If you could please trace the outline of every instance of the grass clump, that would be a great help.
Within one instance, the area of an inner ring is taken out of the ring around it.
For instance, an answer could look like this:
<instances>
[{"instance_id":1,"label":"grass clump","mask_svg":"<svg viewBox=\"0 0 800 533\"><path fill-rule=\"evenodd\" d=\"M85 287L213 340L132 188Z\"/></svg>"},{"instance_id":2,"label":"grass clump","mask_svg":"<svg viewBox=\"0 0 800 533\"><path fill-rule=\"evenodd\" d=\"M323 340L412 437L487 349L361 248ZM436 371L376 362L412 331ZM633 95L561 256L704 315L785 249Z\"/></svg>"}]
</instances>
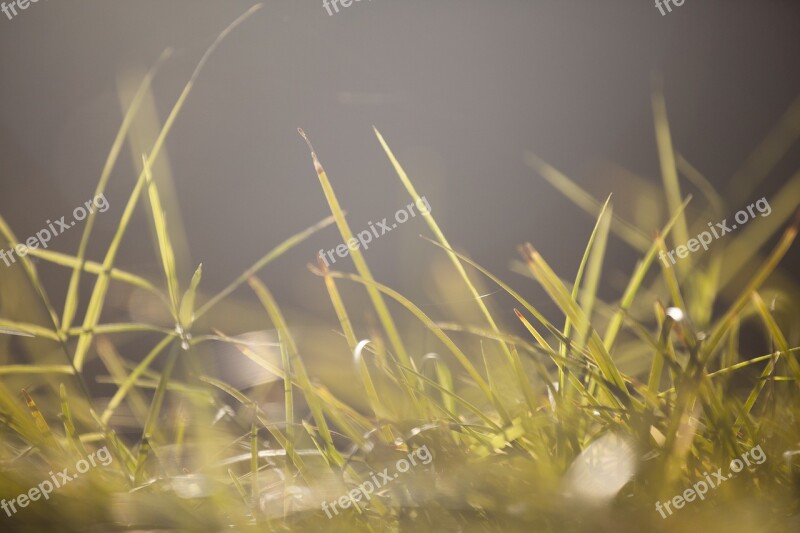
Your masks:
<instances>
[{"instance_id":1,"label":"grass clump","mask_svg":"<svg viewBox=\"0 0 800 533\"><path fill-rule=\"evenodd\" d=\"M339 338L302 348L270 287L268 265L321 229L335 224L346 243L353 236L319 156L308 145L331 215L282 242L216 295L203 293L201 265L183 288L161 201L153 164L207 57L206 53L169 116L144 163L102 262L85 257L94 219L88 220L76 255L33 249L29 255L72 271L62 312L51 303L32 260L22 256L19 264L50 324L33 323L14 316L0 318L4 346L21 350L0 367L0 497L9 500L105 446L114 459L10 517L0 513L4 531L138 530L445 531L789 531L798 524L800 416L797 313L783 312L796 302L797 285L778 270L798 234L797 201L774 201L771 222L716 242L713 249L670 268L658 260L659 253L706 224L708 213L731 207L672 146L663 98L655 91L656 134L670 213L659 230L650 235L615 213L610 197L601 203L535 154L526 157L533 169L597 219L586 245L580 262L575 279L563 279L531 244L522 244L516 269L541 288L562 314L550 319L530 299L462 253L455 251L430 212L424 214L432 251L446 259L451 275L445 293L474 305L475 321L430 316L402 293L374 279L360 250L351 250L356 273L332 271L321 264L310 266L338 321ZM164 280L162 284L116 267L116 257L139 201L148 204ZM245 285L263 308L263 328L274 330L274 342L255 341L214 325L215 309ZM100 321L114 283L142 290L170 317L170 325ZM654 509L758 445L767 459L746 469L693 504L664 519ZM283 385L276 412L264 386L238 386L223 379L204 355L209 346L230 346L234 355ZM603 302L600 293L609 240L618 239L641 255L616 300ZM329 516L321 503L337 501L424 447L432 457ZM487 282L508 295L520 324L502 324L480 293ZM134 97L96 189L103 193L141 96ZM347 296L364 288L377 321L363 326L354 319ZM334 362L352 361L345 388L308 355L315 350ZM421 197L378 130L375 135L412 201ZM93 365L108 371L94 380L115 387L110 399L98 398L87 368ZM123 358L114 339L134 335L146 351ZM420 334L434 338L437 352L426 354L412 348ZM92 290L79 328L81 283L88 280ZM701 193L698 201L682 195L681 174ZM9 225L0 218L0 232L9 247L18 242ZM395 317L414 318L414 325L401 330ZM797 191L800 175L793 176L783 192ZM146 92L154 71L146 75L138 96ZM770 170L760 166L754 172L762 177Z\"/></svg>"}]
</instances>

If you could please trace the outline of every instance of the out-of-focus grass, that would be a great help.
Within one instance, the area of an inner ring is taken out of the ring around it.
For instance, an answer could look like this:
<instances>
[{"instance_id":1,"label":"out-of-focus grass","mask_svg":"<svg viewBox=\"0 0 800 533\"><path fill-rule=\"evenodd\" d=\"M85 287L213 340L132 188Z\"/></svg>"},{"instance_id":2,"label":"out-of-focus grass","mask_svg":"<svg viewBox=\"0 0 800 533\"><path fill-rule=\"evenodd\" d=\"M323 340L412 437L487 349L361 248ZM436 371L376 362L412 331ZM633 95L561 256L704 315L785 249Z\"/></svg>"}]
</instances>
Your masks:
<instances>
[{"instance_id":1,"label":"out-of-focus grass","mask_svg":"<svg viewBox=\"0 0 800 533\"><path fill-rule=\"evenodd\" d=\"M3 351L0 369L0 498L11 499L105 445L115 459L8 518L0 511L4 531L134 530L451 531L793 531L798 528L800 416L796 283L778 271L798 232L797 199L777 198L769 220L715 241L709 252L689 256L673 269L658 262L658 253L697 229L739 208L711 189L697 169L673 152L663 98L656 88L653 102L658 145L670 209L661 229L652 233L614 212L610 196L603 204L541 158L527 154L535 171L598 219L585 244L564 243L584 255L573 280L562 279L530 243L519 247L522 261L514 266L537 283L563 314L563 324L548 319L533 301L452 247L430 212L423 215L432 235L431 251L444 257L449 274L439 286L444 299L463 303L434 317L400 293L375 279L358 249L351 253L358 274L308 266L320 279L320 298L329 298L341 337L296 341L293 324L271 293L266 266L319 230L335 222L345 242L353 236L318 156L312 151L313 163L332 215L282 242L214 297L203 292L200 266L183 292L176 263L152 165L208 54L182 93L148 156L102 263L86 259L92 224L87 224L76 255L32 249L30 255L72 271L62 314L51 304L33 262L21 257L20 266L50 324L11 315L0 318ZM115 267L115 256L139 200L149 203L165 279L161 284ZM259 343L214 326L215 309L246 283L263 307L263 328L274 331L273 342ZM171 317L173 328L157 323L100 323L113 281L143 291ZM768 457L664 520L656 511L655 501L668 501L757 444ZM329 519L321 508L423 445L434 457L380 488L372 498ZM642 254L617 301L603 301L598 293L608 266L607 243L615 237ZM238 386L220 378L220 366L245 364L285 385L276 402L268 384ZM509 294L527 338L516 336L480 295L486 284ZM134 97L96 189L104 191L138 101ZM352 292L366 289L376 320L363 325L347 302ZM110 374L95 379L116 389L110 400L92 396L86 367L102 365ZM421 197L378 130L377 138L413 202ZM123 356L116 347L117 335L139 336L151 349ZM208 346L230 346L238 359L212 364L203 356ZM87 279L94 285L80 328L72 327L79 314L79 284ZM1 217L0 231L8 248L19 242ZM417 351L420 334L434 340L436 353ZM701 194L690 202L678 172ZM475 307L477 321L460 320L467 305ZM401 330L397 316L413 317L415 324ZM799 173L783 189L797 191ZM773 149L789 149L784 134Z\"/></svg>"}]
</instances>

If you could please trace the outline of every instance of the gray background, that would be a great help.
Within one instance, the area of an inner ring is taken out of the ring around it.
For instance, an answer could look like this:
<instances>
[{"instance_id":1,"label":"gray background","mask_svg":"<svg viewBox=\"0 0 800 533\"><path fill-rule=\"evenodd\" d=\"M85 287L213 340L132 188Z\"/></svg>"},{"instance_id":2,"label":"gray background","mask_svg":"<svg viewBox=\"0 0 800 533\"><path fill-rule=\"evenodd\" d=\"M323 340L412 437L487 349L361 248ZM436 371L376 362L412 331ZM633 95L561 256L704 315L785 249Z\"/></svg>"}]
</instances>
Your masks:
<instances>
[{"instance_id":1,"label":"gray background","mask_svg":"<svg viewBox=\"0 0 800 533\"><path fill-rule=\"evenodd\" d=\"M452 242L517 286L532 288L532 284L507 270L518 243L532 241L564 277L573 277L593 222L524 165L524 151L534 151L601 197L614 191L618 212L631 213L638 201L624 179L610 171L612 163L660 183L650 107L650 73L662 72L676 147L721 188L800 92L800 4L793 1L689 1L663 18L650 1L361 1L331 17L318 1L272 1L234 32L210 59L169 138L167 149L194 264L204 262L204 287L216 291L278 242L329 213L297 126L309 133L356 231L408 204L407 196L372 133L372 124L379 126ZM90 197L121 118L116 79L122 72L143 72L168 45L177 50L153 83L157 106L163 121L205 48L226 25L254 3L241 0L61 1L40 1L10 21L0 14L0 210L23 238ZM427 230L418 218L374 243L366 255L375 276L427 302L419 278L437 252L416 237ZM320 283L304 268L320 248L332 248L341 241L331 227L272 266L262 275L286 305L328 311ZM100 216L92 257L100 259L137 174L126 146L109 188L110 211ZM120 266L155 276L160 273L142 211L119 258ZM767 195L797 167L800 156L795 148L758 192ZM612 267L628 273L636 256L612 242ZM81 232L74 230L53 242L53 249L74 252ZM58 296L68 273L51 268L44 278Z\"/></svg>"}]
</instances>

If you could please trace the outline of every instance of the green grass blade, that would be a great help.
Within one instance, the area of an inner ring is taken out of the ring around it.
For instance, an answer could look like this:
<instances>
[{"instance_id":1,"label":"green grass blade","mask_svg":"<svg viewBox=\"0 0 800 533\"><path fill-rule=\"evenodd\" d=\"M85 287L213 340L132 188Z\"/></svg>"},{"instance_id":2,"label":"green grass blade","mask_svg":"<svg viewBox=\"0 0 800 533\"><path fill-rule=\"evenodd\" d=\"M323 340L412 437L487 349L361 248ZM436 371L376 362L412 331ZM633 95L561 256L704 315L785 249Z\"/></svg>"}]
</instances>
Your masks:
<instances>
[{"instance_id":1,"label":"green grass blade","mask_svg":"<svg viewBox=\"0 0 800 533\"><path fill-rule=\"evenodd\" d=\"M251 400L233 387L219 380L206 376L200 376L200 380L222 390L241 403L246 406L257 410L257 418L282 448L286 451L287 455L303 477L308 476L308 470L301 456L295 450L278 428L268 421L255 402Z\"/></svg>"},{"instance_id":2,"label":"green grass blade","mask_svg":"<svg viewBox=\"0 0 800 533\"><path fill-rule=\"evenodd\" d=\"M439 243L445 248L451 262L469 290L473 300L475 301L490 327L494 332L499 334L500 332L495 320L477 289L472 282L457 255L451 251L451 247L432 214L428 211L422 216ZM415 204L419 205L422 199L404 169L396 158L382 135L377 128L373 127L375 133L394 169ZM524 373L520 373L521 362L517 353L502 341L500 343L501 348L520 382L521 389L529 403L531 410L535 409L534 404L531 399L533 395L530 383Z\"/></svg>"},{"instance_id":3,"label":"green grass blade","mask_svg":"<svg viewBox=\"0 0 800 533\"><path fill-rule=\"evenodd\" d=\"M797 171L770 200L769 205L772 211L768 217L760 217L756 220L752 220L738 232L734 234L732 242L726 247L724 267L720 277L720 287L725 287L741 272L743 267L757 255L762 248L770 242L785 223L790 220L796 212L800 195L800 171Z\"/></svg>"},{"instance_id":4,"label":"green grass blade","mask_svg":"<svg viewBox=\"0 0 800 533\"><path fill-rule=\"evenodd\" d=\"M312 157L313 163L326 199L344 241L348 242L354 238L328 177L317 156L309 140L301 128L299 132L308 145ZM411 366L410 360L393 319L379 291L368 283L365 287L389 340L399 359L406 366ZM373 277L360 249L355 248L350 251L350 256L360 276L367 280L374 281Z\"/></svg>"},{"instance_id":5,"label":"green grass blade","mask_svg":"<svg viewBox=\"0 0 800 533\"><path fill-rule=\"evenodd\" d=\"M98 275L86 312L82 328L85 332L80 335L75 351L74 362L76 370L80 372L93 338L92 330L96 327L100 319L105 302L109 284L109 277L108 273L112 268L123 237L128 227L144 185L144 180L140 179L136 184L130 196L115 233L104 259L102 272Z\"/></svg>"},{"instance_id":6,"label":"green grass blade","mask_svg":"<svg viewBox=\"0 0 800 533\"><path fill-rule=\"evenodd\" d=\"M159 67L171 55L171 50L166 49L146 74L136 92L132 102L125 114L102 170L101 175L95 190L95 197L104 193L105 189L134 118L149 87ZM64 306L62 325L62 331L68 330L72 323L78 305L80 276L84 268L86 251L97 214L96 210L90 210L89 214L84 223L84 228L76 257L76 261L70 279Z\"/></svg>"},{"instance_id":7,"label":"green grass blade","mask_svg":"<svg viewBox=\"0 0 800 533\"><path fill-rule=\"evenodd\" d=\"M317 223L309 227L287 239L273 249L261 258L226 287L200 307L195 314L195 320L197 320L222 300L234 291L268 264L304 241L309 237L318 231L332 224L335 220L333 216L329 216Z\"/></svg>"},{"instance_id":8,"label":"green grass blade","mask_svg":"<svg viewBox=\"0 0 800 533\"><path fill-rule=\"evenodd\" d=\"M358 341L353 328L352 323L335 282L332 277L325 275L324 280L329 297L336 314L351 353L355 352ZM318 268L326 275L330 271L321 258L318 258Z\"/></svg>"},{"instance_id":9,"label":"green grass blade","mask_svg":"<svg viewBox=\"0 0 800 533\"><path fill-rule=\"evenodd\" d=\"M173 340L174 336L167 336L160 341L145 357L127 377L125 381L120 386L110 401L100 419L103 425L107 424L116 409L124 399L139 378L149 366Z\"/></svg>"},{"instance_id":10,"label":"green grass blade","mask_svg":"<svg viewBox=\"0 0 800 533\"><path fill-rule=\"evenodd\" d=\"M299 356L298 350L281 311L270 291L258 278L253 277L248 282L265 308L273 324L278 331L282 352L284 356L284 370L287 376L296 376L300 387L317 424L319 433L327 447L327 456L334 464L341 465L345 462L335 447L319 400L315 393L302 361ZM284 383L286 384L285 395L287 418L287 436L292 423L293 415L291 408L293 404L292 387L291 379L284 378Z\"/></svg>"},{"instance_id":11,"label":"green grass blade","mask_svg":"<svg viewBox=\"0 0 800 533\"><path fill-rule=\"evenodd\" d=\"M800 385L800 365L795 357L790 354L790 348L786 337L773 316L766 304L758 293L754 291L752 298L756 308L763 321L765 326L773 341L780 351L780 354L784 359L794 378Z\"/></svg>"},{"instance_id":12,"label":"green grass blade","mask_svg":"<svg viewBox=\"0 0 800 533\"><path fill-rule=\"evenodd\" d=\"M571 295L573 300L578 301L585 316L591 317L595 302L603 265L610 227L610 222L613 216L613 210L609 204L611 195L605 203L591 236L581 263L582 270L588 255L588 270L583 290L579 296L579 286L583 272L580 269ZM585 328L578 331L577 343L578 347L583 347L588 330ZM568 330L566 326L570 323L565 322L565 337L568 337Z\"/></svg>"},{"instance_id":13,"label":"green grass blade","mask_svg":"<svg viewBox=\"0 0 800 533\"><path fill-rule=\"evenodd\" d=\"M377 290L398 302L410 312L436 336L450 351L485 395L493 402L500 412L504 411L496 402L494 393L469 359L453 341L421 310L409 300L394 290L373 280L368 280L360 276L339 272L331 272L326 275L337 278L350 280L365 285L370 285ZM318 275L324 276L325 274L315 269L311 270Z\"/></svg>"},{"instance_id":14,"label":"green grass blade","mask_svg":"<svg viewBox=\"0 0 800 533\"><path fill-rule=\"evenodd\" d=\"M42 302L50 316L56 331L60 330L60 320L48 297L40 280L35 265L27 256L20 256L19 261L31 282L34 289L39 296ZM9 248L15 248L19 243L10 227L0 214L0 233L5 239ZM34 249L28 248L28 252L39 251Z\"/></svg>"},{"instance_id":15,"label":"green grass blade","mask_svg":"<svg viewBox=\"0 0 800 533\"><path fill-rule=\"evenodd\" d=\"M200 264L194 274L191 281L190 286L182 298L179 310L179 322L184 330L188 330L191 326L194 319L194 305L197 289L202 276L202 264Z\"/></svg>"},{"instance_id":16,"label":"green grass blade","mask_svg":"<svg viewBox=\"0 0 800 533\"><path fill-rule=\"evenodd\" d=\"M144 471L145 462L151 448L151 443L155 434L158 425L158 421L167 390L167 385L171 377L172 371L177 360L178 356L181 352L179 343L174 342L162 372L161 378L154 394L146 421L143 428L141 438L134 482L138 484Z\"/></svg>"},{"instance_id":17,"label":"green grass blade","mask_svg":"<svg viewBox=\"0 0 800 533\"><path fill-rule=\"evenodd\" d=\"M662 83L659 78L654 77L653 83L652 102L656 138L662 177L666 194L667 204L672 215L683 212L681 208L682 200L674 152L667 113L665 98L663 94ZM682 214L676 221L673 242L677 245L689 241L687 220Z\"/></svg>"},{"instance_id":18,"label":"green grass blade","mask_svg":"<svg viewBox=\"0 0 800 533\"><path fill-rule=\"evenodd\" d=\"M162 207L157 187L152 177L149 158L143 155L143 166L151 212L156 232L159 253L167 285L168 293L172 308L173 316L178 317L179 307L179 283L177 275L174 251L167 228L165 213Z\"/></svg>"},{"instance_id":19,"label":"green grass blade","mask_svg":"<svg viewBox=\"0 0 800 533\"><path fill-rule=\"evenodd\" d=\"M137 323L110 323L108 324L99 324L90 330L86 330L82 328L71 328L68 332L69 336L78 336L84 333L90 333L94 335L140 332L155 332L167 335L178 336L175 330L147 324Z\"/></svg>"},{"instance_id":20,"label":"green grass blade","mask_svg":"<svg viewBox=\"0 0 800 533\"><path fill-rule=\"evenodd\" d=\"M63 267L74 268L83 264L83 270L87 273L98 275L104 272L102 264L92 261L85 260L82 264L78 259L73 256L50 250L38 249L30 249L28 254L43 260ZM158 288L147 280L139 276L113 267L108 273L112 280L116 280L161 296L161 293Z\"/></svg>"},{"instance_id":21,"label":"green grass blade","mask_svg":"<svg viewBox=\"0 0 800 533\"><path fill-rule=\"evenodd\" d=\"M559 279L537 251L529 244L520 249L533 274L554 302L558 305L561 310L579 330L586 328L589 332L588 348L595 362L600 369L604 377L612 384L628 399L632 399L622 377L613 360L577 303L571 297ZM609 399L619 407L621 407L616 397L609 395Z\"/></svg>"},{"instance_id":22,"label":"green grass blade","mask_svg":"<svg viewBox=\"0 0 800 533\"><path fill-rule=\"evenodd\" d=\"M56 439L49 425L31 396L26 389L21 389L22 396L23 396L43 441L44 445L40 446L40 451L45 454L51 453L55 451L60 454L64 452Z\"/></svg>"},{"instance_id":23,"label":"green grass blade","mask_svg":"<svg viewBox=\"0 0 800 533\"><path fill-rule=\"evenodd\" d=\"M713 330L708 341L704 345L701 360L706 360L710 358L718 344L731 326L733 321L746 304L752 293L760 288L760 287L777 267L780 262L791 247L800 229L800 210L798 210L793 222L785 231L782 237L769 256L762 264L735 302L728 310Z\"/></svg>"},{"instance_id":24,"label":"green grass blade","mask_svg":"<svg viewBox=\"0 0 800 533\"><path fill-rule=\"evenodd\" d=\"M63 383L61 383L59 389L62 413L62 420L67 438L74 452L78 455L84 458L88 455L77 434L69 405L65 387Z\"/></svg>"},{"instance_id":25,"label":"green grass blade","mask_svg":"<svg viewBox=\"0 0 800 533\"><path fill-rule=\"evenodd\" d=\"M624 292L621 300L619 309L609 323L604 338L604 347L610 352L615 342L617 336L621 328L625 317L632 305L636 296L644 281L645 277L657 255L660 248L658 241L653 241L643 259L637 263L636 267ZM691 195L684 200L678 213L675 213L661 231L660 235L665 238L670 232L688 204L691 200Z\"/></svg>"},{"instance_id":26,"label":"green grass blade","mask_svg":"<svg viewBox=\"0 0 800 533\"><path fill-rule=\"evenodd\" d=\"M52 331L46 328L33 324L23 323L0 318L0 333L19 336L45 338L59 342L60 338L57 332Z\"/></svg>"},{"instance_id":27,"label":"green grass blade","mask_svg":"<svg viewBox=\"0 0 800 533\"><path fill-rule=\"evenodd\" d=\"M118 389L125 383L128 377L124 363L113 345L108 339L101 337L97 343L97 351L99 357L110 374L114 378L118 384ZM137 419L143 424L147 415L147 405L143 397L135 387L131 387L126 396L132 412Z\"/></svg>"},{"instance_id":28,"label":"green grass blade","mask_svg":"<svg viewBox=\"0 0 800 533\"><path fill-rule=\"evenodd\" d=\"M733 206L745 202L752 192L776 166L792 146L800 137L800 97L797 97L773 128L747 159L739 170L730 178L728 189L734 193Z\"/></svg>"},{"instance_id":29,"label":"green grass blade","mask_svg":"<svg viewBox=\"0 0 800 533\"><path fill-rule=\"evenodd\" d=\"M526 164L543 177L552 186L583 210L594 218L598 219L602 208L602 204L565 175L531 152L526 152L525 157ZM641 230L618 217L614 216L611 223L612 230L624 241L633 248L642 252L648 249L650 243L647 237Z\"/></svg>"},{"instance_id":30,"label":"green grass blade","mask_svg":"<svg viewBox=\"0 0 800 533\"><path fill-rule=\"evenodd\" d=\"M74 375L74 369L69 365L37 365L22 364L18 365L0 365L0 375L15 375L38 374L61 374Z\"/></svg>"}]
</instances>

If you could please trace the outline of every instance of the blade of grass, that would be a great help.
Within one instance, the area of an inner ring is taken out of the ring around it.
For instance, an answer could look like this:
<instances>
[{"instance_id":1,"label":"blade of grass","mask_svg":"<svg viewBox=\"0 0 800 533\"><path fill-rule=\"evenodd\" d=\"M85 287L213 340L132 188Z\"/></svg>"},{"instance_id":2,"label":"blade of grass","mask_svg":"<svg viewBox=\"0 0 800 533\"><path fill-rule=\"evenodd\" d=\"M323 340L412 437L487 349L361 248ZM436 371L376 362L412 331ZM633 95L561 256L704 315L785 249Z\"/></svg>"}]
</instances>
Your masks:
<instances>
[{"instance_id":1,"label":"blade of grass","mask_svg":"<svg viewBox=\"0 0 800 533\"><path fill-rule=\"evenodd\" d=\"M526 164L541 175L552 186L584 211L596 219L599 217L602 208L602 204L562 173L531 152L526 152L525 157ZM633 248L642 252L648 249L649 241L646 235L639 229L617 216L612 216L611 228L619 237Z\"/></svg>"},{"instance_id":2,"label":"blade of grass","mask_svg":"<svg viewBox=\"0 0 800 533\"><path fill-rule=\"evenodd\" d=\"M101 337L97 343L97 351L99 357L112 377L118 382L118 388L127 381L128 376L121 358L112 343L105 338ZM131 388L126 396L132 412L139 422L143 424L146 419L148 410L146 402L140 392L135 388Z\"/></svg>"},{"instance_id":3,"label":"blade of grass","mask_svg":"<svg viewBox=\"0 0 800 533\"><path fill-rule=\"evenodd\" d=\"M179 322L184 330L189 330L194 320L194 312L195 308L194 304L197 290L199 284L202 276L202 262L198 267L193 276L191 281L190 286L182 298L179 309Z\"/></svg>"},{"instance_id":4,"label":"blade of grass","mask_svg":"<svg viewBox=\"0 0 800 533\"><path fill-rule=\"evenodd\" d=\"M111 323L107 324L99 324L89 331L82 328L71 328L68 332L69 336L78 336L83 333L90 333L94 335L139 332L155 332L167 335L177 336L176 330L172 329L164 328L147 324L137 323Z\"/></svg>"},{"instance_id":5,"label":"blade of grass","mask_svg":"<svg viewBox=\"0 0 800 533\"><path fill-rule=\"evenodd\" d=\"M113 279L147 291L159 296L162 296L158 288L147 280L134 274L116 268L112 268L108 275ZM27 254L57 265L72 268L82 264L73 256L50 250L37 249L30 249ZM104 272L102 264L92 261L84 260L82 269L87 273L98 275Z\"/></svg>"},{"instance_id":6,"label":"blade of grass","mask_svg":"<svg viewBox=\"0 0 800 533\"><path fill-rule=\"evenodd\" d=\"M312 157L313 164L325 196L340 232L345 243L353 239L353 234L347 222L329 179L304 131L300 128L298 131L307 144ZM400 361L407 366L411 366L410 360L392 317L379 291L369 284L365 287L376 312L393 348L397 354ZM350 251L350 256L360 276L367 280L375 281L359 248L355 248Z\"/></svg>"},{"instance_id":7,"label":"blade of grass","mask_svg":"<svg viewBox=\"0 0 800 533\"><path fill-rule=\"evenodd\" d=\"M35 266L27 255L19 257L20 263L30 280L33 287L50 316L56 331L60 330L60 320L48 297L40 280ZM10 250L16 247L19 243L10 227L0 214L0 233L5 239ZM33 251L29 247L27 251Z\"/></svg>"},{"instance_id":8,"label":"blade of grass","mask_svg":"<svg viewBox=\"0 0 800 533\"><path fill-rule=\"evenodd\" d=\"M613 210L610 204L611 195L608 196L586 248L571 296L573 300L578 302L585 316L591 317L597 294L597 290L601 276L610 227L610 222L613 216ZM589 261L587 276L582 292L579 297L579 288L584 267L587 257ZM583 347L588 330L586 328L578 331L577 346ZM565 319L565 337L569 336L568 323Z\"/></svg>"},{"instance_id":9,"label":"blade of grass","mask_svg":"<svg viewBox=\"0 0 800 533\"><path fill-rule=\"evenodd\" d=\"M759 269L746 286L734 303L714 328L708 341L704 345L701 360L706 361L710 358L718 344L727 332L735 318L746 304L751 294L757 290L777 267L780 262L791 247L800 229L800 210L798 210L792 223L785 231L782 237L769 256L762 264Z\"/></svg>"},{"instance_id":10,"label":"blade of grass","mask_svg":"<svg viewBox=\"0 0 800 533\"><path fill-rule=\"evenodd\" d=\"M494 393L468 358L452 340L422 311L409 300L394 290L373 280L368 280L360 276L339 272L329 272L327 275L337 278L349 280L366 285L370 285L376 289L399 303L409 311L423 324L446 346L467 372L479 388L495 406L504 418L509 418L504 408L499 403ZM312 268L312 272L320 276L325 276L322 272Z\"/></svg>"},{"instance_id":11,"label":"blade of grass","mask_svg":"<svg viewBox=\"0 0 800 533\"><path fill-rule=\"evenodd\" d=\"M653 76L652 104L656 138L662 177L666 194L667 203L671 214L682 213L680 185L678 177L672 140L663 90L663 81L657 76ZM676 221L673 241L676 245L689 241L686 217L681 214Z\"/></svg>"},{"instance_id":12,"label":"blade of grass","mask_svg":"<svg viewBox=\"0 0 800 533\"><path fill-rule=\"evenodd\" d=\"M287 415L287 424L291 424L293 415L290 409L293 403L292 384L288 376L296 376L300 387L317 424L318 430L327 448L326 459L335 464L340 466L346 462L335 447L321 406L312 386L304 365L299 356L296 344L289 330L280 308L268 288L257 277L253 277L248 280L251 287L265 308L273 324L278 331L283 356L284 368L287 377L284 381L286 385L285 396ZM287 426L287 438L288 436L289 426Z\"/></svg>"},{"instance_id":13,"label":"blade of grass","mask_svg":"<svg viewBox=\"0 0 800 533\"><path fill-rule=\"evenodd\" d=\"M355 353L358 342L350 319L342 299L335 282L332 277L325 275L324 280L328 294L346 340L351 353ZM318 268L326 275L330 271L322 260L322 258L318 258Z\"/></svg>"},{"instance_id":14,"label":"blade of grass","mask_svg":"<svg viewBox=\"0 0 800 533\"><path fill-rule=\"evenodd\" d=\"M257 274L262 268L307 239L311 235L333 223L336 219L332 215L294 235L281 243L257 261L220 292L210 299L195 312L195 320L197 320L222 300L247 281L251 277Z\"/></svg>"},{"instance_id":15,"label":"blade of grass","mask_svg":"<svg viewBox=\"0 0 800 533\"><path fill-rule=\"evenodd\" d=\"M62 413L62 421L65 429L65 433L74 453L83 458L87 457L87 453L77 434L69 405L65 386L61 382L59 389Z\"/></svg>"},{"instance_id":16,"label":"blade of grass","mask_svg":"<svg viewBox=\"0 0 800 533\"><path fill-rule=\"evenodd\" d=\"M496 333L501 333L492 315L478 291L467 275L466 271L456 255L450 251L451 247L432 214L428 211L422 214L425 221L440 244L446 249L449 258L468 288L473 300L475 301L490 327ZM504 342L500 342L501 348L520 382L521 390L529 404L531 411L535 411L532 388L524 372L521 372L522 366L518 354ZM405 171L396 158L378 129L373 126L374 131L380 143L398 176L415 204L419 205L422 199Z\"/></svg>"},{"instance_id":17,"label":"blade of grass","mask_svg":"<svg viewBox=\"0 0 800 533\"><path fill-rule=\"evenodd\" d=\"M733 235L734 239L726 248L724 269L721 274L719 283L721 288L726 287L741 271L743 267L757 255L763 246L767 245L784 224L795 214L800 196L800 171L797 171L770 200L769 204L771 211L768 217L761 216L757 222L753 220L742 229L742 231Z\"/></svg>"},{"instance_id":18,"label":"blade of grass","mask_svg":"<svg viewBox=\"0 0 800 533\"><path fill-rule=\"evenodd\" d=\"M20 336L45 338L59 342L60 340L58 333L37 325L18 322L5 319L0 319L0 333Z\"/></svg>"},{"instance_id":19,"label":"blade of grass","mask_svg":"<svg viewBox=\"0 0 800 533\"><path fill-rule=\"evenodd\" d=\"M790 106L773 128L730 180L728 189L735 194L733 205L745 202L752 192L774 168L800 136L800 96Z\"/></svg>"},{"instance_id":20,"label":"blade of grass","mask_svg":"<svg viewBox=\"0 0 800 533\"><path fill-rule=\"evenodd\" d=\"M608 324L604 338L604 345L607 351L611 352L617 336L622 326L625 316L629 311L650 267L655 259L660 248L659 242L654 240L650 245L648 250L643 259L638 262L622 297L619 309L615 315ZM665 238L671 231L678 219L684 211L686 207L691 200L691 196L687 196L677 213L675 213L661 231L660 235Z\"/></svg>"},{"instance_id":21,"label":"blade of grass","mask_svg":"<svg viewBox=\"0 0 800 533\"><path fill-rule=\"evenodd\" d=\"M40 446L40 450L43 454L47 455L54 450L61 455L64 451L59 444L47 422L30 394L23 388L21 392L28 407L43 441L47 446Z\"/></svg>"},{"instance_id":22,"label":"blade of grass","mask_svg":"<svg viewBox=\"0 0 800 533\"><path fill-rule=\"evenodd\" d=\"M786 337L778 325L773 315L757 291L752 293L752 299L758 312L762 319L767 330L771 337L773 342L780 351L780 354L786 363L794 378L800 383L800 365L796 359L790 353L790 348Z\"/></svg>"},{"instance_id":23,"label":"blade of grass","mask_svg":"<svg viewBox=\"0 0 800 533\"><path fill-rule=\"evenodd\" d=\"M616 365L587 318L580 309L577 303L572 299L559 279L537 251L529 244L519 249L532 272L547 293L577 328L586 328L590 331L588 345L589 350L594 360L607 380L616 387L626 400L633 400ZM621 407L619 399L609 394L609 398L617 407Z\"/></svg>"},{"instance_id":24,"label":"blade of grass","mask_svg":"<svg viewBox=\"0 0 800 533\"><path fill-rule=\"evenodd\" d=\"M179 282L176 271L174 250L167 230L165 213L162 207L158 190L151 173L150 159L143 155L143 172L145 177L150 206L157 237L159 253L167 285L173 315L178 323L179 303Z\"/></svg>"},{"instance_id":25,"label":"blade of grass","mask_svg":"<svg viewBox=\"0 0 800 533\"><path fill-rule=\"evenodd\" d=\"M37 365L21 364L19 365L0 365L0 375L51 374L61 374L74 375L74 369L69 365Z\"/></svg>"},{"instance_id":26,"label":"blade of grass","mask_svg":"<svg viewBox=\"0 0 800 533\"><path fill-rule=\"evenodd\" d=\"M106 160L99 180L95 190L95 198L104 193L105 189L134 118L148 89L157 71L161 65L171 55L171 49L166 49L146 74L136 92L131 104L126 112ZM80 276L84 268L86 251L97 214L96 210L90 210L89 214L84 223L84 228L70 279L64 306L62 322L62 331L68 330L72 323L78 304L80 280Z\"/></svg>"},{"instance_id":27,"label":"blade of grass","mask_svg":"<svg viewBox=\"0 0 800 533\"><path fill-rule=\"evenodd\" d=\"M180 345L175 341L172 346L166 362L157 388L151 402L149 412L142 431L142 435L140 441L139 453L137 458L134 482L138 484L141 483L147 457L151 448L151 444L156 431L161 410L167 390L167 385L171 377L172 371L177 360L180 350Z\"/></svg>"},{"instance_id":28,"label":"blade of grass","mask_svg":"<svg viewBox=\"0 0 800 533\"><path fill-rule=\"evenodd\" d=\"M206 376L200 376L200 380L225 392L238 401L243 405L256 410L258 419L281 447L286 451L287 457L290 458L300 474L304 479L308 479L308 468L293 446L288 443L287 439L275 425L269 422L267 418L256 403L230 385L219 380Z\"/></svg>"},{"instance_id":29,"label":"blade of grass","mask_svg":"<svg viewBox=\"0 0 800 533\"><path fill-rule=\"evenodd\" d=\"M149 366L174 339L174 336L167 336L160 341L145 357L127 377L109 402L100 419L105 426L115 410L125 398L128 393L142 374Z\"/></svg>"},{"instance_id":30,"label":"blade of grass","mask_svg":"<svg viewBox=\"0 0 800 533\"><path fill-rule=\"evenodd\" d=\"M139 179L136 184L129 198L112 240L106 253L103 263L103 269L97 278L89 302L82 326L83 331L78 340L73 361L77 371L80 372L93 338L92 331L99 322L108 289L110 276L108 274L113 266L118 251L133 214L144 184L144 179Z\"/></svg>"}]
</instances>

